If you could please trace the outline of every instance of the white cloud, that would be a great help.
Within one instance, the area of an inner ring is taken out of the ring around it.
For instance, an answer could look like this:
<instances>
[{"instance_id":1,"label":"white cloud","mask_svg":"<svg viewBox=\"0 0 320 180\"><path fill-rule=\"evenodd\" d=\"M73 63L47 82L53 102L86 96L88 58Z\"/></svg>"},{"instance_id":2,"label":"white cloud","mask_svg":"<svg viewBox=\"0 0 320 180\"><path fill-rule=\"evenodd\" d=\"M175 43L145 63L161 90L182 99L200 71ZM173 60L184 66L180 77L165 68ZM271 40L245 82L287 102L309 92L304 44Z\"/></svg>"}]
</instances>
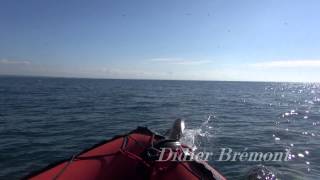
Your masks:
<instances>
[{"instance_id":1,"label":"white cloud","mask_svg":"<svg viewBox=\"0 0 320 180\"><path fill-rule=\"evenodd\" d=\"M282 61L278 61L262 62L258 63L250 64L252 67L263 68L320 68L320 60L280 60Z\"/></svg>"},{"instance_id":2,"label":"white cloud","mask_svg":"<svg viewBox=\"0 0 320 180\"><path fill-rule=\"evenodd\" d=\"M189 60L181 58L154 58L149 61L153 62L162 63L173 65L194 65L207 64L211 62L212 61L206 60Z\"/></svg>"},{"instance_id":3,"label":"white cloud","mask_svg":"<svg viewBox=\"0 0 320 180\"><path fill-rule=\"evenodd\" d=\"M104 77L106 76L111 77L129 78L157 78L155 79L166 77L170 77L170 73L168 72L157 72L144 70L138 69L140 70L123 69L111 68L102 68L98 71L94 71L96 75Z\"/></svg>"},{"instance_id":4,"label":"white cloud","mask_svg":"<svg viewBox=\"0 0 320 180\"><path fill-rule=\"evenodd\" d=\"M15 60L1 59L0 62L0 64L4 64L11 65L9 64L16 65L27 65L32 63L29 61L21 61Z\"/></svg>"},{"instance_id":5,"label":"white cloud","mask_svg":"<svg viewBox=\"0 0 320 180\"><path fill-rule=\"evenodd\" d=\"M180 61L183 59L181 58L154 58L150 59L150 61L155 62L169 62Z\"/></svg>"}]
</instances>

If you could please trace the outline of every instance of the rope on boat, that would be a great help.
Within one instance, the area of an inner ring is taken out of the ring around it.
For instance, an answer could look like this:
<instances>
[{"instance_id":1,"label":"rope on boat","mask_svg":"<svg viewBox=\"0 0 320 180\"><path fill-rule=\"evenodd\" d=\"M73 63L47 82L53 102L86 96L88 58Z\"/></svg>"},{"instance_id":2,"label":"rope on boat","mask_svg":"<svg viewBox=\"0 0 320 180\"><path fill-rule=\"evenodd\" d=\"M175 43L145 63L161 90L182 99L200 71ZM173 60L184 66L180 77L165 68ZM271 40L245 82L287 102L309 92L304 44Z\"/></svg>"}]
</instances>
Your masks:
<instances>
[{"instance_id":1,"label":"rope on boat","mask_svg":"<svg viewBox=\"0 0 320 180\"><path fill-rule=\"evenodd\" d=\"M75 155L72 156L72 157L68 162L61 170L61 171L56 174L52 179L55 180L57 180L67 168L74 160L75 159Z\"/></svg>"}]
</instances>

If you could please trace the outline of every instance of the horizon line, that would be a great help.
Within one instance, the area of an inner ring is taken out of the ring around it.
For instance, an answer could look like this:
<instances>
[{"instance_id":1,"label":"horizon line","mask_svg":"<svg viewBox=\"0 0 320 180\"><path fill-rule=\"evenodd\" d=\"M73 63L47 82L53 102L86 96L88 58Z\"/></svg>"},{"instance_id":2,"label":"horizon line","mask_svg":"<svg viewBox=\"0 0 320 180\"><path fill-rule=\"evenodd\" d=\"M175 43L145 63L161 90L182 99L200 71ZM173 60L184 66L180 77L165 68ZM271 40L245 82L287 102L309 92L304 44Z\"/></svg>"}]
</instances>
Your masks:
<instances>
[{"instance_id":1,"label":"horizon line","mask_svg":"<svg viewBox=\"0 0 320 180\"><path fill-rule=\"evenodd\" d=\"M308 82L296 81L272 81L252 80L218 80L194 79L165 79L145 78L117 78L97 77L91 77L71 76L62 76L56 75L58 76L50 75L29 75L9 74L0 74L0 77L16 77L37 78L52 78L71 79L83 79L102 80L136 80L163 81L188 81L207 82L241 82L246 83L244 82L255 83L306 83L304 84L311 83L320 83L320 82L312 81Z\"/></svg>"}]
</instances>

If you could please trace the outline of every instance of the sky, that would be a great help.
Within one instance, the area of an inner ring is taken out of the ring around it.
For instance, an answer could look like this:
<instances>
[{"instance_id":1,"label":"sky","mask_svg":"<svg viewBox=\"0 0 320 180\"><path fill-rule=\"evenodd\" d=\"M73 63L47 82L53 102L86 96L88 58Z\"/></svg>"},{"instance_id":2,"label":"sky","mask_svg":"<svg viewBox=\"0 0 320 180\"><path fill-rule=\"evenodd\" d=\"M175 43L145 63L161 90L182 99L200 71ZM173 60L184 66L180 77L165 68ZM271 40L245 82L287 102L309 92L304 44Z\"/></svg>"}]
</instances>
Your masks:
<instances>
[{"instance_id":1,"label":"sky","mask_svg":"<svg viewBox=\"0 0 320 180\"><path fill-rule=\"evenodd\" d=\"M258 0L133 0L105 0L101 1L95 0L0 0L0 75L20 75L99 78L202 80L257 81L320 82L320 2L316 0Z\"/></svg>"}]
</instances>

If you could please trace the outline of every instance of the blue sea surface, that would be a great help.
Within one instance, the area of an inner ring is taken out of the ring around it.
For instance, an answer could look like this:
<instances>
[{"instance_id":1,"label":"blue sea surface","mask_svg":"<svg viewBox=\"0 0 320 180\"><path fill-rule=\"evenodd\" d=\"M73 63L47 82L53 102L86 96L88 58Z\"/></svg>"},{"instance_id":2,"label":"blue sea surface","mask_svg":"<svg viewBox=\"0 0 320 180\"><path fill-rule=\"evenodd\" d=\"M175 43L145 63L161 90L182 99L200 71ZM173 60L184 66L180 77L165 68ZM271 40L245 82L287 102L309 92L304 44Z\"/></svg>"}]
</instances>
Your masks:
<instances>
[{"instance_id":1,"label":"blue sea surface","mask_svg":"<svg viewBox=\"0 0 320 180\"><path fill-rule=\"evenodd\" d=\"M214 152L217 156L222 148L232 148L233 151L281 152L290 151L291 160L284 162L271 161L259 162L221 162L212 157L209 162L229 179L243 179L251 168L260 164L273 168L281 179L320 179L320 85L312 83L283 83L184 81L139 80L118 80L32 77L20 77L0 76L0 179L19 179L31 172L42 168L53 162L70 157L74 154L99 142L110 138L118 134L124 134L139 126L145 126L157 132L161 133L168 129L176 118L185 118L187 129L192 135L199 150Z\"/></svg>"}]
</instances>

